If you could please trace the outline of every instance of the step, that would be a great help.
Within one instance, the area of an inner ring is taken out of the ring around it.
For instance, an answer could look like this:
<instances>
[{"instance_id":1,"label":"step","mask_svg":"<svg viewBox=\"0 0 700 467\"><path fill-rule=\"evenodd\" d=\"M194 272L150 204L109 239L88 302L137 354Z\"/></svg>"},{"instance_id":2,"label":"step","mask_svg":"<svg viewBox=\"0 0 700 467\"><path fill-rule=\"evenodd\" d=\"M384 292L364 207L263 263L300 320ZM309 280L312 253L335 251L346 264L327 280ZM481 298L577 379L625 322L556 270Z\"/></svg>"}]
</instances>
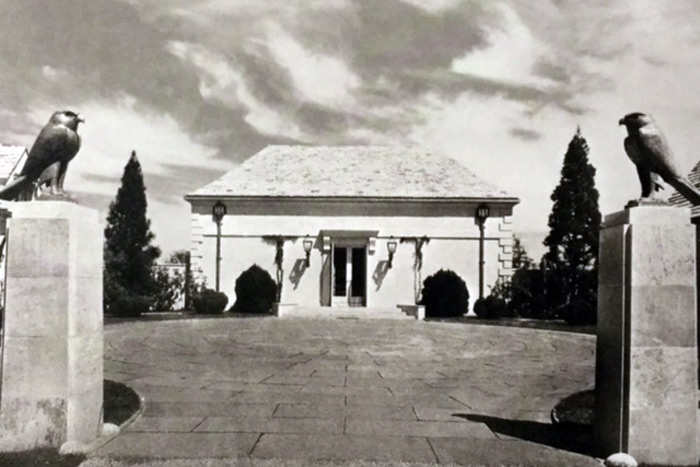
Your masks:
<instances>
[{"instance_id":1,"label":"step","mask_svg":"<svg viewBox=\"0 0 700 467\"><path fill-rule=\"evenodd\" d=\"M370 308L362 307L319 307L297 306L295 307L287 307L281 317L298 318L355 319L380 319L403 320L415 320L415 318L406 314L399 309L395 308L384 308L374 307Z\"/></svg>"}]
</instances>

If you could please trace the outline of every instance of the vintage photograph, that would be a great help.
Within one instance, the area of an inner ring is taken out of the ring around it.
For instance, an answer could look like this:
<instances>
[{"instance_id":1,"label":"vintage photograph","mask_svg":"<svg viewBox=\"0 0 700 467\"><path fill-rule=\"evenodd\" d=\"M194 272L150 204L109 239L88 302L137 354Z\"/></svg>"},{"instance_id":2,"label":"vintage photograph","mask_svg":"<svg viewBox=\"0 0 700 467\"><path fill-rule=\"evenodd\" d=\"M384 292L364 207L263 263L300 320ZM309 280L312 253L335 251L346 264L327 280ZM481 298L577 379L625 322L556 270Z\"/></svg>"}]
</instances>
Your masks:
<instances>
[{"instance_id":1,"label":"vintage photograph","mask_svg":"<svg viewBox=\"0 0 700 467\"><path fill-rule=\"evenodd\" d=\"M691 1L447 0L0 0L0 466L117 467L145 466L338 467L505 466L699 466L700 459L698 340L698 226L700 222L700 94L700 4Z\"/></svg>"}]
</instances>

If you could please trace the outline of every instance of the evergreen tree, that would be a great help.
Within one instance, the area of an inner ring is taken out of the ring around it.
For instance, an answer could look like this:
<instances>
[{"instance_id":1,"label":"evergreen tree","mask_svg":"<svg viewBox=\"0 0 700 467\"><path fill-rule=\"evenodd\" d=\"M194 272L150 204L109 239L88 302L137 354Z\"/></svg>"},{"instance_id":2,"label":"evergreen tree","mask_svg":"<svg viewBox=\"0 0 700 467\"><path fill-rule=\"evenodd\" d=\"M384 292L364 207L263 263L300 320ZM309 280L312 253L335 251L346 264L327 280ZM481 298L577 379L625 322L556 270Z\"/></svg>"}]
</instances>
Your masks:
<instances>
[{"instance_id":1,"label":"evergreen tree","mask_svg":"<svg viewBox=\"0 0 700 467\"><path fill-rule=\"evenodd\" d=\"M522 244L520 239L516 234L513 237L514 242L513 245L513 252L512 267L514 270L525 269L529 269L534 266L534 261L529 256L525 248Z\"/></svg>"},{"instance_id":2,"label":"evergreen tree","mask_svg":"<svg viewBox=\"0 0 700 467\"><path fill-rule=\"evenodd\" d=\"M135 152L132 152L121 179L122 184L117 193L115 200L110 203L105 232L105 301L107 306L125 294L130 296L149 297L154 291L154 282L151 270L155 261L160 255L160 249L151 245L154 235L150 230L150 221L146 216L147 203L141 167Z\"/></svg>"},{"instance_id":3,"label":"evergreen tree","mask_svg":"<svg viewBox=\"0 0 700 467\"><path fill-rule=\"evenodd\" d=\"M546 284L549 304L551 308L578 299L583 299L593 304L595 303L599 233L601 218L598 206L599 194L595 187L595 169L588 160L589 148L579 128L568 146L561 172L561 179L550 198L554 203L549 219L550 232L543 244L548 247L548 251L543 257L543 262L546 266L547 276L556 279L557 284Z\"/></svg>"}]
</instances>

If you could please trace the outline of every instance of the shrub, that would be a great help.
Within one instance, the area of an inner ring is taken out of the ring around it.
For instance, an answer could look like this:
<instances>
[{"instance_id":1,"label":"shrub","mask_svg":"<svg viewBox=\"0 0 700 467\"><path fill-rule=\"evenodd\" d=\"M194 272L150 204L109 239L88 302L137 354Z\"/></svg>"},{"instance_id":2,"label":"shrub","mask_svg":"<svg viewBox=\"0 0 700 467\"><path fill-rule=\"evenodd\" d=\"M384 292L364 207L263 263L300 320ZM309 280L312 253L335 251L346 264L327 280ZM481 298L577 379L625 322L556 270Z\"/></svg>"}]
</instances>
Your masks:
<instances>
[{"instance_id":1,"label":"shrub","mask_svg":"<svg viewBox=\"0 0 700 467\"><path fill-rule=\"evenodd\" d=\"M237 278L235 283L236 301L229 311L237 313L270 314L273 304L277 299L277 285L268 272L254 264Z\"/></svg>"},{"instance_id":2,"label":"shrub","mask_svg":"<svg viewBox=\"0 0 700 467\"><path fill-rule=\"evenodd\" d=\"M468 309L469 294L466 284L463 279L452 270L441 270L426 278L423 283L422 298L421 302L425 307L427 317L458 317L467 313Z\"/></svg>"},{"instance_id":3,"label":"shrub","mask_svg":"<svg viewBox=\"0 0 700 467\"><path fill-rule=\"evenodd\" d=\"M589 325L596 324L597 318L597 311L595 306L589 301L582 299L575 299L559 308L559 316L565 320L569 325Z\"/></svg>"},{"instance_id":4,"label":"shrub","mask_svg":"<svg viewBox=\"0 0 700 467\"><path fill-rule=\"evenodd\" d=\"M511 282L511 299L509 306L513 315L534 319L555 319L556 311L564 299L563 293L564 289L561 276L550 270L546 273L541 269L519 269L513 276Z\"/></svg>"},{"instance_id":5,"label":"shrub","mask_svg":"<svg viewBox=\"0 0 700 467\"><path fill-rule=\"evenodd\" d=\"M222 314L228 301L228 298L225 293L206 288L204 288L197 294L192 297L194 311L198 314Z\"/></svg>"},{"instance_id":6,"label":"shrub","mask_svg":"<svg viewBox=\"0 0 700 467\"><path fill-rule=\"evenodd\" d=\"M154 285L154 292L152 296L152 309L155 311L173 311L176 304L184 294L185 282L185 276L178 271L173 274L169 274L166 268L158 266L154 266L152 270L152 278Z\"/></svg>"},{"instance_id":7,"label":"shrub","mask_svg":"<svg viewBox=\"0 0 700 467\"><path fill-rule=\"evenodd\" d=\"M475 314L480 318L487 319L496 319L510 317L511 313L509 311L508 306L504 300L498 297L490 295L484 298L480 298L475 302L474 309Z\"/></svg>"},{"instance_id":8,"label":"shrub","mask_svg":"<svg viewBox=\"0 0 700 467\"><path fill-rule=\"evenodd\" d=\"M115 298L110 305L109 310L110 314L116 317L139 317L144 313L149 311L150 301L148 298L124 291L124 293L116 297Z\"/></svg>"}]
</instances>

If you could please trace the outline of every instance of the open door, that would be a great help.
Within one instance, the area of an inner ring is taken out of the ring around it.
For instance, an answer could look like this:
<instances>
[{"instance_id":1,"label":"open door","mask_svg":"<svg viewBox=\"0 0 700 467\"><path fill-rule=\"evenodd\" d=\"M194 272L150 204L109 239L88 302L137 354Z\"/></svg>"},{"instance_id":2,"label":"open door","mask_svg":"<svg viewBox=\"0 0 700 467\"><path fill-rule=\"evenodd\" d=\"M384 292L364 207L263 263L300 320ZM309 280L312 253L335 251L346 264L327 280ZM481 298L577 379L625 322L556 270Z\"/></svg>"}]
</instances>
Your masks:
<instances>
[{"instance_id":1,"label":"open door","mask_svg":"<svg viewBox=\"0 0 700 467\"><path fill-rule=\"evenodd\" d=\"M366 306L366 270L367 254L365 246L359 247L355 246L333 245L333 263L332 286L333 290L332 301L332 306Z\"/></svg>"}]
</instances>

